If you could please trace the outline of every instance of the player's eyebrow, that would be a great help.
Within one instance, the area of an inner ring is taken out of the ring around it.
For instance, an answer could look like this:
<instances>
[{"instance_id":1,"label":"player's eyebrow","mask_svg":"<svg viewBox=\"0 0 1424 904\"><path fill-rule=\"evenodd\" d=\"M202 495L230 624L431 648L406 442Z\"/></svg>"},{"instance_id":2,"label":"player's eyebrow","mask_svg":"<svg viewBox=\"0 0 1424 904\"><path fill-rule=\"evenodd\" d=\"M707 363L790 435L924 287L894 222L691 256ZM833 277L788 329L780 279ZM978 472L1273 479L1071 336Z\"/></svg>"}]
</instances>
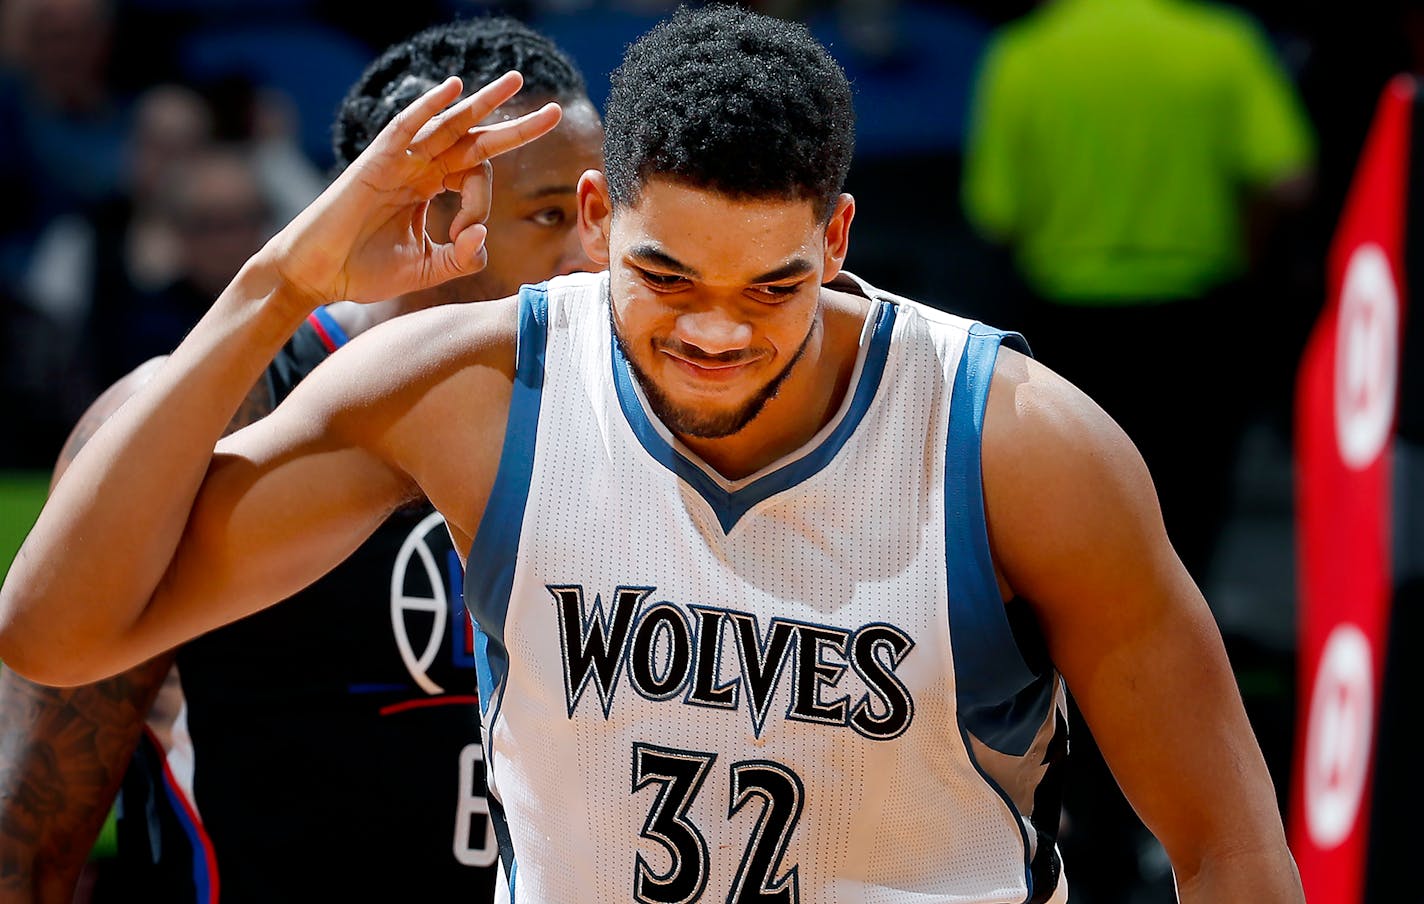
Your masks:
<instances>
[{"instance_id":1,"label":"player's eyebrow","mask_svg":"<svg viewBox=\"0 0 1424 904\"><path fill-rule=\"evenodd\" d=\"M692 279L700 278L698 271L672 257L651 242L645 242L630 249L627 256ZM757 284L777 282L811 274L816 269L808 259L797 257L749 280L747 284Z\"/></svg>"},{"instance_id":2,"label":"player's eyebrow","mask_svg":"<svg viewBox=\"0 0 1424 904\"><path fill-rule=\"evenodd\" d=\"M804 258L795 258L765 273L753 278L749 282L754 284L778 282L796 277L808 275L814 272L814 265L808 260Z\"/></svg>"},{"instance_id":3,"label":"player's eyebrow","mask_svg":"<svg viewBox=\"0 0 1424 904\"><path fill-rule=\"evenodd\" d=\"M572 184L562 184L558 185L547 185L539 187L529 192L525 193L524 197L528 199L540 199L546 197L558 195L570 195L576 193L576 186Z\"/></svg>"},{"instance_id":4,"label":"player's eyebrow","mask_svg":"<svg viewBox=\"0 0 1424 904\"><path fill-rule=\"evenodd\" d=\"M629 257L690 278L697 278L701 275L696 269L684 264L660 249L655 243L645 242L634 246L628 253Z\"/></svg>"}]
</instances>

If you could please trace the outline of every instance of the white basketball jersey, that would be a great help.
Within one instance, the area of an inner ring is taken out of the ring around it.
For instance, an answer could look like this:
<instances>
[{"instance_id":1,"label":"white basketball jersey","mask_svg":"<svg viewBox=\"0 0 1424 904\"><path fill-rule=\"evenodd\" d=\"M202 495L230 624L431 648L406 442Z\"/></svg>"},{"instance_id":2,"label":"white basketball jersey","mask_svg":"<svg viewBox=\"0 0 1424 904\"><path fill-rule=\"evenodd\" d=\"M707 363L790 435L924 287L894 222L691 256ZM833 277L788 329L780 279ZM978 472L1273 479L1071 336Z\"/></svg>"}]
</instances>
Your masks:
<instances>
[{"instance_id":1,"label":"white basketball jersey","mask_svg":"<svg viewBox=\"0 0 1424 904\"><path fill-rule=\"evenodd\" d=\"M511 899L532 902L1041 902L1067 899L1055 848L1057 764L1067 751L1062 682L1000 597L989 553L979 468L980 426L1001 333L872 289L850 276L836 285L872 298L850 387L837 415L800 451L743 480L726 481L675 440L650 412L610 330L607 275L580 274L522 290L516 382L498 479L469 557L466 596L476 625L489 787Z\"/></svg>"}]
</instances>

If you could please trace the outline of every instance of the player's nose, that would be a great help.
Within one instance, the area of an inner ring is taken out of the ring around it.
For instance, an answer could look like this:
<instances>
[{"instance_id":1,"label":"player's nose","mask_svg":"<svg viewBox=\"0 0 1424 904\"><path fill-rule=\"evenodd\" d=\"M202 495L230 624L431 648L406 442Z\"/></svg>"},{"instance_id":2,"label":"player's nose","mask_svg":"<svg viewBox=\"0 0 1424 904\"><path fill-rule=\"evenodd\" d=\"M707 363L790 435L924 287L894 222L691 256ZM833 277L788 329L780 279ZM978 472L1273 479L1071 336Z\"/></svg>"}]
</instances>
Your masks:
<instances>
[{"instance_id":1,"label":"player's nose","mask_svg":"<svg viewBox=\"0 0 1424 904\"><path fill-rule=\"evenodd\" d=\"M731 316L714 304L692 310L687 310L678 315L675 328L675 337L688 346L692 346L710 356L732 353L747 348L752 338L752 325Z\"/></svg>"}]
</instances>

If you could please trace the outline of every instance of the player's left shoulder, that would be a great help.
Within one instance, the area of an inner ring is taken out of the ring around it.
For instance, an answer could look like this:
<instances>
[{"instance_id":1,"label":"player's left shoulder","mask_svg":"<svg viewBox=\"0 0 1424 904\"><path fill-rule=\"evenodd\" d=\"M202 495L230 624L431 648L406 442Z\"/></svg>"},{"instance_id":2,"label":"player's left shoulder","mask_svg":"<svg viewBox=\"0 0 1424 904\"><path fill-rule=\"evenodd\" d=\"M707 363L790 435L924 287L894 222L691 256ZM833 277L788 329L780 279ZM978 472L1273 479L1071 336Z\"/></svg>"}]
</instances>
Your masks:
<instances>
[{"instance_id":1,"label":"player's left shoulder","mask_svg":"<svg viewBox=\"0 0 1424 904\"><path fill-rule=\"evenodd\" d=\"M1076 476L1102 479L1134 468L1141 458L1123 430L1092 398L1050 368L1006 343L998 349L985 411L982 442L986 490L1002 472L1004 484L1011 486L1053 483Z\"/></svg>"},{"instance_id":2,"label":"player's left shoulder","mask_svg":"<svg viewBox=\"0 0 1424 904\"><path fill-rule=\"evenodd\" d=\"M995 560L1011 583L1031 572L1061 574L1095 559L1113 558L1124 551L1143 551L1145 540L1162 532L1155 491L1143 459L1124 431L1085 393L1038 361L1007 347L998 355L984 417L981 463L985 510Z\"/></svg>"},{"instance_id":3,"label":"player's left shoulder","mask_svg":"<svg viewBox=\"0 0 1424 904\"><path fill-rule=\"evenodd\" d=\"M1002 346L997 357L984 418L983 437L983 475L987 500L1011 500L1047 518L1060 511L1065 519L1077 519L1103 508L1115 510L1140 498L1156 498L1143 458L1122 428L1086 393L1039 361L1012 348Z\"/></svg>"}]
</instances>

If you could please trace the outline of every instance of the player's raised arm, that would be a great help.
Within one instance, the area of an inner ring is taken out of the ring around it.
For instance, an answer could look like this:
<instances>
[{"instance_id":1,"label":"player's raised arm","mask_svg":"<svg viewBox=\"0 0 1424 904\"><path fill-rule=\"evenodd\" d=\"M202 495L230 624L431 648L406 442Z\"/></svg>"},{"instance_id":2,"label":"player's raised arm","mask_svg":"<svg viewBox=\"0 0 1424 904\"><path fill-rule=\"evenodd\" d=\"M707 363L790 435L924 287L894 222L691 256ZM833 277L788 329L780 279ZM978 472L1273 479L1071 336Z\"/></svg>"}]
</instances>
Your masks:
<instances>
[{"instance_id":1,"label":"player's raised arm","mask_svg":"<svg viewBox=\"0 0 1424 904\"><path fill-rule=\"evenodd\" d=\"M1302 902L1299 880L1287 847L1270 776L1253 735L1213 615L1168 542L1147 468L1126 435L1085 395L1034 361L1007 350L1000 356L985 421L983 478L992 545L999 569L1012 591L1032 603L1052 654L1127 798L1170 855L1182 902Z\"/></svg>"},{"instance_id":2,"label":"player's raised arm","mask_svg":"<svg viewBox=\"0 0 1424 904\"><path fill-rule=\"evenodd\" d=\"M65 904L73 900L80 874L114 800L145 723L146 716L170 668L171 657L164 655L99 683L69 689L36 685L7 668L0 668L0 902L7 904ZM134 370L103 393L77 422L59 456L53 478L56 482L98 427L157 371L163 359L153 359Z\"/></svg>"},{"instance_id":3,"label":"player's raised arm","mask_svg":"<svg viewBox=\"0 0 1424 904\"><path fill-rule=\"evenodd\" d=\"M307 398L305 417L274 418L255 436L216 456L213 449L233 412L279 348L315 306L341 298L378 301L476 271L483 263L484 214L488 208L488 158L544 134L559 121L556 105L490 127L475 126L517 91L521 79L511 73L449 108L461 90L452 78L417 100L310 206L251 259L146 388L102 427L60 481L0 587L0 659L40 683L79 684L113 674L195 635L282 598L314 579L351 550L393 507L415 492L413 478L392 458L391 431L400 400L382 407L354 393L408 389L409 349L364 361L391 380L382 387L325 384L325 390L296 394ZM466 211L446 243L425 234L428 201L442 190L460 190ZM292 500L318 486L322 503L297 513Z\"/></svg>"}]
</instances>

